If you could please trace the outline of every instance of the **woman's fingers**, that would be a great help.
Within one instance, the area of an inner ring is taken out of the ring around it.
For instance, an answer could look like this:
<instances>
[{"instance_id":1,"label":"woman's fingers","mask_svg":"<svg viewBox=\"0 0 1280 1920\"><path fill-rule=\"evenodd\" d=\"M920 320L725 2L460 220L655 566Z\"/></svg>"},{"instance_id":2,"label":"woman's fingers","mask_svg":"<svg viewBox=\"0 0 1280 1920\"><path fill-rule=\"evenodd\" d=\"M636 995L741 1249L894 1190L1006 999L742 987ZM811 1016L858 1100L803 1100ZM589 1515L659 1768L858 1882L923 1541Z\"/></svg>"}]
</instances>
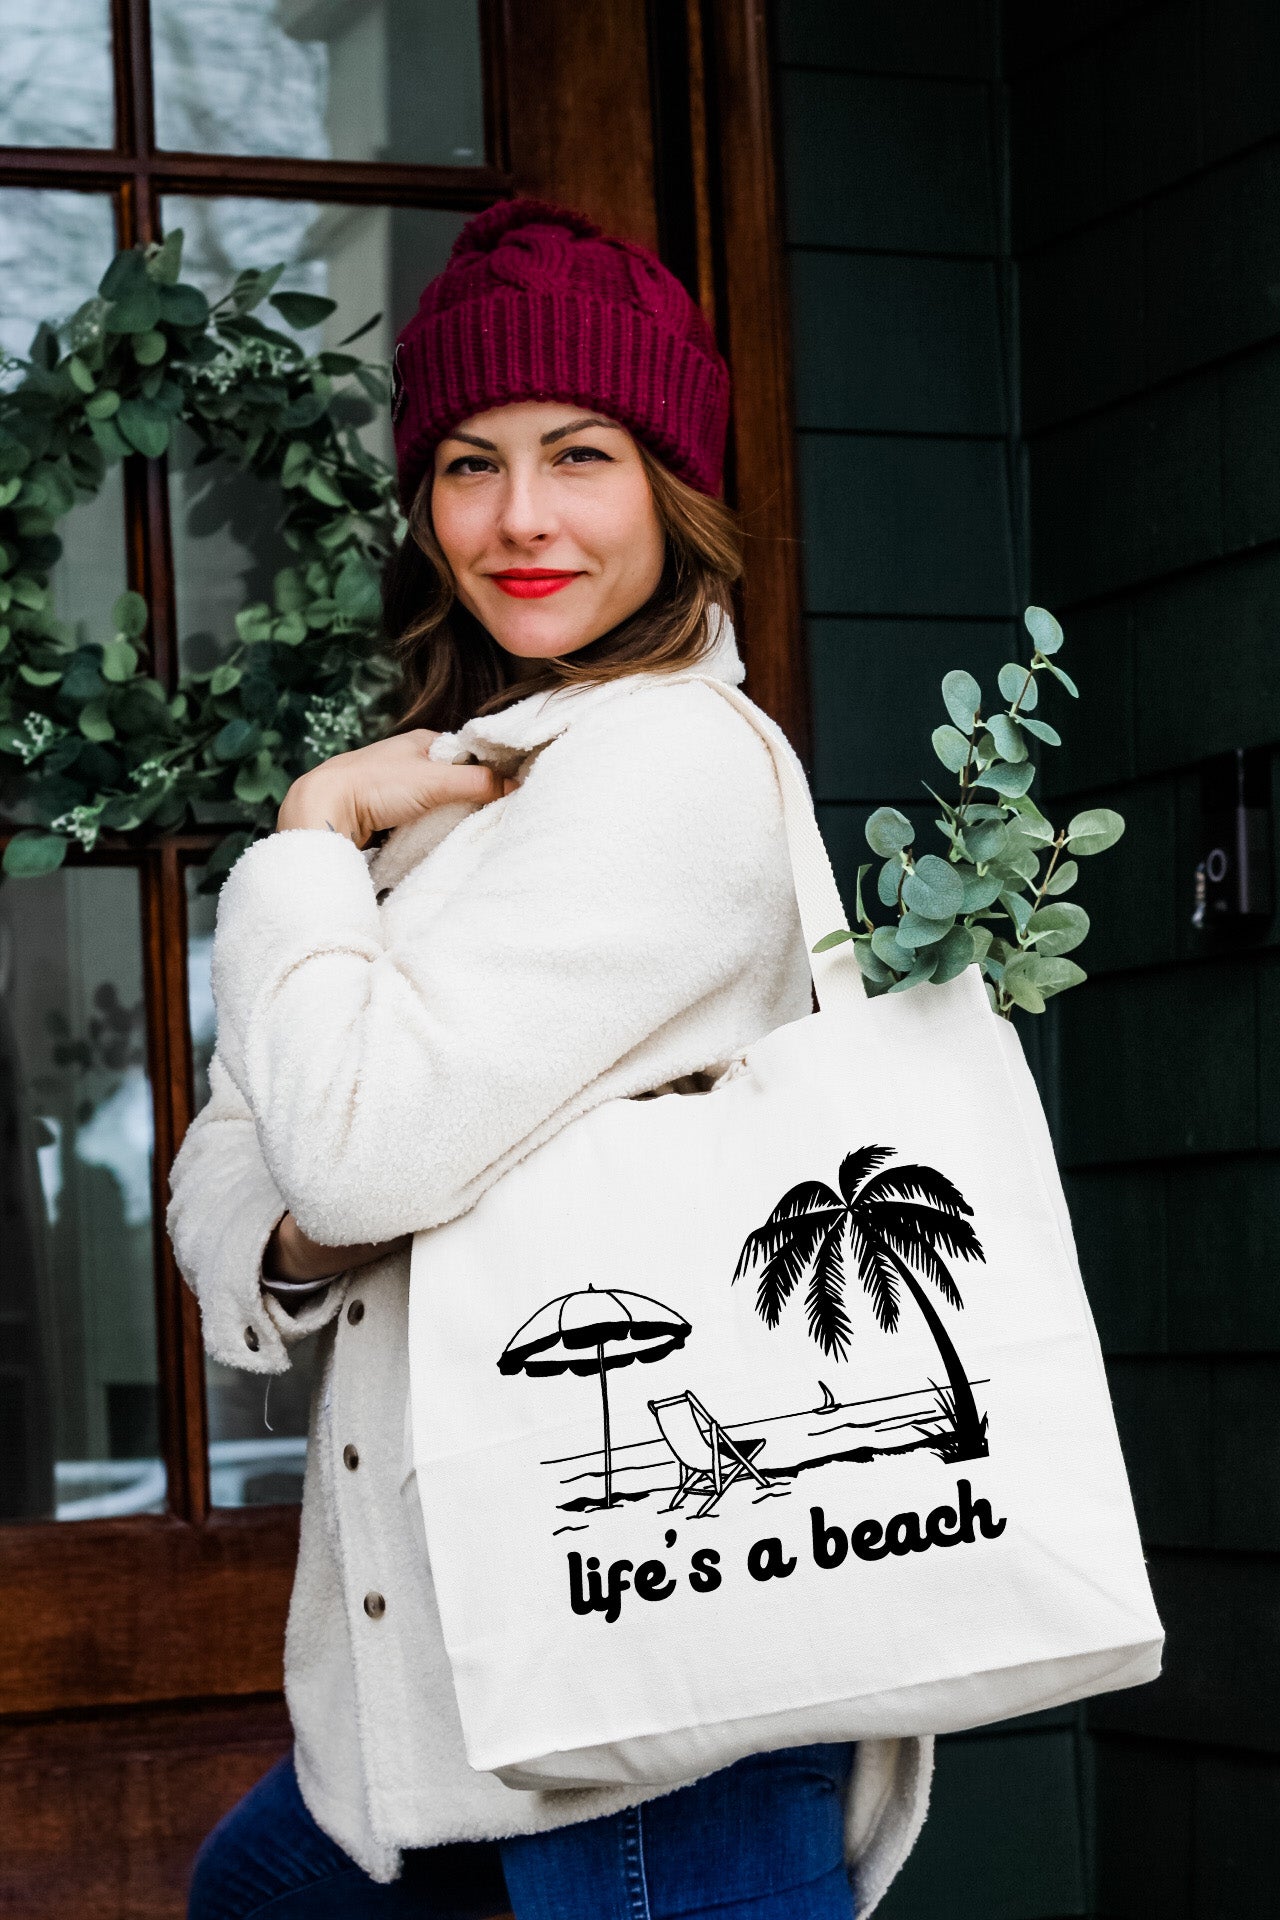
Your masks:
<instances>
[{"instance_id":1,"label":"woman's fingers","mask_svg":"<svg viewBox=\"0 0 1280 1920\"><path fill-rule=\"evenodd\" d=\"M443 800L473 800L483 802L499 797L506 791L506 786L501 776L492 768L481 765L458 765L430 762L434 783L439 785L439 799L433 803L439 804Z\"/></svg>"}]
</instances>

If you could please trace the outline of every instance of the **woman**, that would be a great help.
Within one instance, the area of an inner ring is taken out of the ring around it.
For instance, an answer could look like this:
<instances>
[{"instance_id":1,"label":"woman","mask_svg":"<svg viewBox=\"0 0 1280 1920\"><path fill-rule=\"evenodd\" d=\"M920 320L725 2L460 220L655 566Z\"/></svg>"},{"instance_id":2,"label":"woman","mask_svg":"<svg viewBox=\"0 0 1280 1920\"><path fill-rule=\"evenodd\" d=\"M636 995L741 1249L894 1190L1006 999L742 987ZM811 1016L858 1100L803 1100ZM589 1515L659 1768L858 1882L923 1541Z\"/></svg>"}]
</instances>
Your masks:
<instances>
[{"instance_id":1,"label":"woman","mask_svg":"<svg viewBox=\"0 0 1280 1920\"><path fill-rule=\"evenodd\" d=\"M810 1009L810 988L770 755L755 732L696 676L744 677L725 607L738 564L734 523L717 498L727 414L727 374L699 311L655 258L569 212L528 201L500 205L471 222L398 343L393 419L410 535L387 575L387 624L404 662L410 701L394 735L327 761L292 784L272 835L244 852L222 888L213 962L219 1033L210 1093L175 1162L169 1227L215 1357L263 1374L285 1371L295 1342L324 1328L285 1660L295 1750L223 1822L200 1853L189 1910L196 1920L492 1913L510 1899L519 1920L715 1914L778 1920L870 1913L920 1828L927 1790L927 1742L818 1746L751 1758L691 1784L521 1793L467 1767L412 1473L406 1352L410 1236L457 1215L528 1150L601 1100L705 1087L744 1045Z\"/></svg>"}]
</instances>

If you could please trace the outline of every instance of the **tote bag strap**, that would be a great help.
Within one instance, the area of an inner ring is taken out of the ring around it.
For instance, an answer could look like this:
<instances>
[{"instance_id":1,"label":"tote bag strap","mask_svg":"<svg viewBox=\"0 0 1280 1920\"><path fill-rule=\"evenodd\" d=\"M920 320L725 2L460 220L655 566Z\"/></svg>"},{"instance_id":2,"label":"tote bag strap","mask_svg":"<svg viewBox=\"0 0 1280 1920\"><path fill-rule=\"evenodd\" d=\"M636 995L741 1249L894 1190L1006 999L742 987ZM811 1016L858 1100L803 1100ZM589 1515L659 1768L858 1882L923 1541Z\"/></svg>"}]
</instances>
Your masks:
<instances>
[{"instance_id":1,"label":"tote bag strap","mask_svg":"<svg viewBox=\"0 0 1280 1920\"><path fill-rule=\"evenodd\" d=\"M819 1006L825 1011L865 1004L866 994L851 943L845 942L818 954L812 950L817 940L848 924L801 762L782 729L738 688L712 675L691 673L687 676L713 688L748 721L770 750L780 787L786 836L799 915Z\"/></svg>"}]
</instances>

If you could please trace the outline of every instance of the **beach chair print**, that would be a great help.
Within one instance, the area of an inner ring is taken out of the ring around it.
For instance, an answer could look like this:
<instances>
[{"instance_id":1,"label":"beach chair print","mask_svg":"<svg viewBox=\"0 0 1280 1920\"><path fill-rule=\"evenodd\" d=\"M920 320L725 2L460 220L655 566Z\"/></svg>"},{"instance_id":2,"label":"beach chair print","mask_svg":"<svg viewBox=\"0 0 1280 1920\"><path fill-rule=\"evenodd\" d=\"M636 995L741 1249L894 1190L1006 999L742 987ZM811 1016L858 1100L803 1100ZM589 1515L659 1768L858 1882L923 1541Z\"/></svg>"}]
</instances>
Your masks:
<instances>
[{"instance_id":1,"label":"beach chair print","mask_svg":"<svg viewBox=\"0 0 1280 1920\"><path fill-rule=\"evenodd\" d=\"M693 1517L704 1517L716 1505L727 1488L748 1474L762 1487L767 1484L753 1462L765 1444L764 1437L733 1440L690 1390L670 1398L649 1400L648 1404L680 1470L680 1481L674 1496L662 1512L675 1511L690 1495L707 1494Z\"/></svg>"}]
</instances>

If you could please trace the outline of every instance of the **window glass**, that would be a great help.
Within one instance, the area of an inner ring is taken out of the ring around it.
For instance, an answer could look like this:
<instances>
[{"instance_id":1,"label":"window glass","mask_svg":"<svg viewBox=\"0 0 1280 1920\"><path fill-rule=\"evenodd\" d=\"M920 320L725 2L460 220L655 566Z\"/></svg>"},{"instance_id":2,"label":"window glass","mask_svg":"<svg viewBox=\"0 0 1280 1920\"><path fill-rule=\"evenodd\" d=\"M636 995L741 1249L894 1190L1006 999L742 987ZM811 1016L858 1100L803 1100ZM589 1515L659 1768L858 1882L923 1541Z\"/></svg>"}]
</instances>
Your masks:
<instances>
[{"instance_id":1,"label":"window glass","mask_svg":"<svg viewBox=\"0 0 1280 1920\"><path fill-rule=\"evenodd\" d=\"M0 880L0 1281L0 1518L98 1518L164 1510L166 1485L160 1452L152 1223L152 1097L146 1058L138 875L128 867L68 867L40 879Z\"/></svg>"},{"instance_id":2,"label":"window glass","mask_svg":"<svg viewBox=\"0 0 1280 1920\"><path fill-rule=\"evenodd\" d=\"M25 358L40 320L66 320L95 290L115 249L113 209L108 197L58 191L0 190L0 350L16 359ZM64 550L51 578L56 613L79 643L104 641L110 637L110 609L127 584L122 467L109 467L97 496L83 498L57 528ZM0 815L20 824L35 817L20 795L16 778L0 775ZM11 384L22 376L19 366L0 371L0 384Z\"/></svg>"},{"instance_id":3,"label":"window glass","mask_svg":"<svg viewBox=\"0 0 1280 1920\"><path fill-rule=\"evenodd\" d=\"M395 334L413 312L423 286L443 265L466 215L452 211L323 205L225 197L172 196L163 203L165 230L184 230L184 276L218 299L242 269L288 263L280 287L322 294L338 302L335 313L321 326L299 337L310 350L334 346L378 313L382 319L350 349L370 362L389 362ZM225 654L234 639L234 615L245 605L270 596L273 575L291 559L279 536L279 491L220 462L194 467L195 439L180 435L170 463L170 498L180 657L184 671L204 671ZM383 408L361 433L370 450L389 463L393 456L389 415ZM266 320L283 327L278 315L264 310Z\"/></svg>"},{"instance_id":4,"label":"window glass","mask_svg":"<svg viewBox=\"0 0 1280 1920\"><path fill-rule=\"evenodd\" d=\"M4 0L0 0L0 146L108 148L114 140L109 0Z\"/></svg>"},{"instance_id":5,"label":"window glass","mask_svg":"<svg viewBox=\"0 0 1280 1920\"><path fill-rule=\"evenodd\" d=\"M410 163L465 167L484 163L483 89L478 0L199 0L152 0L157 142L162 149L211 153Z\"/></svg>"},{"instance_id":6,"label":"window glass","mask_svg":"<svg viewBox=\"0 0 1280 1920\"><path fill-rule=\"evenodd\" d=\"M116 248L113 205L109 196L56 189L7 188L0 191L0 355L25 358L40 321L61 323L95 292ZM16 370L5 366L0 372L6 384L12 384Z\"/></svg>"},{"instance_id":7,"label":"window glass","mask_svg":"<svg viewBox=\"0 0 1280 1920\"><path fill-rule=\"evenodd\" d=\"M220 1508L301 1502L310 1402L315 1373L317 1341L314 1337L291 1348L291 1371L270 1379L227 1366L205 1356L211 1504ZM217 895L198 892L201 868L187 870L189 1013L197 1111L208 1101L208 1066L214 1049L215 1025L210 973Z\"/></svg>"}]
</instances>

